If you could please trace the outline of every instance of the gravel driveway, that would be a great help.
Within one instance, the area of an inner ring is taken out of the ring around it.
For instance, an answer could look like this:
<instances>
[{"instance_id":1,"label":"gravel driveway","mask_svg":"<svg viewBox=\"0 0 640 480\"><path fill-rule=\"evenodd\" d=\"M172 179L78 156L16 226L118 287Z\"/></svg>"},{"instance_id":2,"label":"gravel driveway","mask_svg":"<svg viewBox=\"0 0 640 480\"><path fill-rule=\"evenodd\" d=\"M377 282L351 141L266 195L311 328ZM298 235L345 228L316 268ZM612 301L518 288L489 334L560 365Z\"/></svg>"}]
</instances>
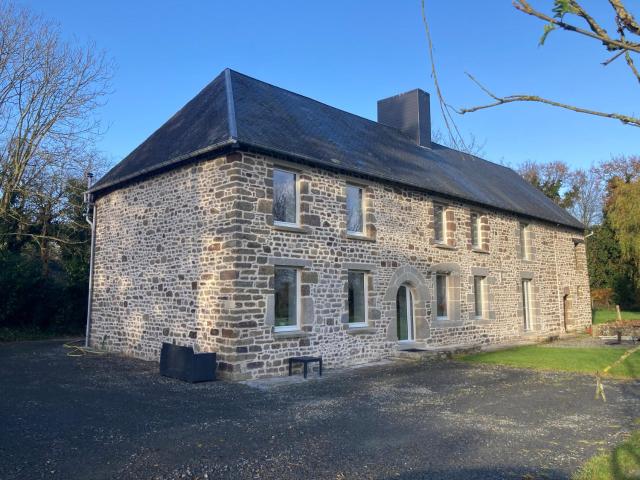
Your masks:
<instances>
[{"instance_id":1,"label":"gravel driveway","mask_svg":"<svg viewBox=\"0 0 640 480\"><path fill-rule=\"evenodd\" d=\"M605 382L608 404L594 400L594 378L581 376L462 364L451 361L424 363L390 363L339 371L328 370L323 379L245 383L217 382L191 385L158 376L156 364L114 356L68 358L61 342L47 341L0 345L0 479L178 478L243 479L417 479L567 478L582 461L602 448L617 443L640 415L640 382Z\"/></svg>"}]
</instances>

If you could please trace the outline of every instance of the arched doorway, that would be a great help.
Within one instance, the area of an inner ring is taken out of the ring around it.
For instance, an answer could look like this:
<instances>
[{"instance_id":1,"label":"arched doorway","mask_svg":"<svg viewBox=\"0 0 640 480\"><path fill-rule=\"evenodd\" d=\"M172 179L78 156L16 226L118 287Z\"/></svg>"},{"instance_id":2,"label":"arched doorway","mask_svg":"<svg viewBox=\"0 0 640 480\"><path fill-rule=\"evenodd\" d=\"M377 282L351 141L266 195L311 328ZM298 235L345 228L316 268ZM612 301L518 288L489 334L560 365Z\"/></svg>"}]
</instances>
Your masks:
<instances>
[{"instance_id":1,"label":"arched doorway","mask_svg":"<svg viewBox=\"0 0 640 480\"><path fill-rule=\"evenodd\" d=\"M399 341L413 341L415 337L414 332L414 305L413 296L410 288L406 285L401 285L398 289L396 299L397 337Z\"/></svg>"}]
</instances>

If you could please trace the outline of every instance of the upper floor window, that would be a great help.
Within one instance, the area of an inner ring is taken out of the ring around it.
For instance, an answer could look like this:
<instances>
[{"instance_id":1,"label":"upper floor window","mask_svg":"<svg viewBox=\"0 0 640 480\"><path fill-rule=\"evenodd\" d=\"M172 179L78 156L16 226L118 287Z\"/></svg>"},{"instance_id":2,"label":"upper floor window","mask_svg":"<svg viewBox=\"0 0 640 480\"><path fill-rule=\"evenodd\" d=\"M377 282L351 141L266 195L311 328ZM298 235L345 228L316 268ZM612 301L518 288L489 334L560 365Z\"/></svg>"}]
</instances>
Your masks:
<instances>
[{"instance_id":1,"label":"upper floor window","mask_svg":"<svg viewBox=\"0 0 640 480\"><path fill-rule=\"evenodd\" d=\"M434 205L434 238L436 242L446 242L446 225L445 210L444 206L440 205Z\"/></svg>"},{"instance_id":2,"label":"upper floor window","mask_svg":"<svg viewBox=\"0 0 640 480\"><path fill-rule=\"evenodd\" d=\"M367 277L364 271L348 271L348 303L349 317L348 319L350 326L363 326L367 324Z\"/></svg>"},{"instance_id":3,"label":"upper floor window","mask_svg":"<svg viewBox=\"0 0 640 480\"><path fill-rule=\"evenodd\" d=\"M471 235L472 247L478 249L482 247L481 228L481 218L479 214L473 211L470 216L471 224Z\"/></svg>"},{"instance_id":4,"label":"upper floor window","mask_svg":"<svg viewBox=\"0 0 640 480\"><path fill-rule=\"evenodd\" d=\"M275 299L275 331L297 330L299 324L298 320L299 314L298 301L300 294L299 270L291 267L275 267L274 281Z\"/></svg>"},{"instance_id":5,"label":"upper floor window","mask_svg":"<svg viewBox=\"0 0 640 480\"><path fill-rule=\"evenodd\" d=\"M448 318L448 285L449 275L445 273L438 273L436 276L436 315L438 319L443 319L443 320Z\"/></svg>"},{"instance_id":6,"label":"upper floor window","mask_svg":"<svg viewBox=\"0 0 640 480\"><path fill-rule=\"evenodd\" d=\"M364 234L364 219L363 196L363 188L352 185L347 185L347 193L346 197L347 211L347 233L352 234L360 235Z\"/></svg>"},{"instance_id":7,"label":"upper floor window","mask_svg":"<svg viewBox=\"0 0 640 480\"><path fill-rule=\"evenodd\" d=\"M278 169L274 169L273 174L273 216L275 224L298 225L299 210L297 174L289 171Z\"/></svg>"},{"instance_id":8,"label":"upper floor window","mask_svg":"<svg viewBox=\"0 0 640 480\"><path fill-rule=\"evenodd\" d=\"M519 238L520 258L521 258L526 260L530 258L529 231L529 226L524 223L519 223Z\"/></svg>"}]
</instances>

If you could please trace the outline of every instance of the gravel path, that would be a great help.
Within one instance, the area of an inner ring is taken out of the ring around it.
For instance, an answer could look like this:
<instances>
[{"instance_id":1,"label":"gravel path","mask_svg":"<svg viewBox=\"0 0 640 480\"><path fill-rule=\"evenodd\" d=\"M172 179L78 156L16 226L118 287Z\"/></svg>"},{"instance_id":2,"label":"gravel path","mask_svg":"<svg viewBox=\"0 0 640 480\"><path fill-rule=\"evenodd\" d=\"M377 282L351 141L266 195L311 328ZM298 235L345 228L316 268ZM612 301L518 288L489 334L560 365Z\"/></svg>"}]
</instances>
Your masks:
<instances>
[{"instance_id":1,"label":"gravel path","mask_svg":"<svg viewBox=\"0 0 640 480\"><path fill-rule=\"evenodd\" d=\"M605 382L608 404L593 400L594 382L590 377L445 362L419 363L390 363L340 371L327 371L324 379L260 381L246 384L222 382L189 385L158 376L156 364L114 356L72 358L65 355L61 342L34 342L0 345L0 479L180 478L237 479L440 479L565 478L590 455L621 440L640 414L640 382Z\"/></svg>"}]
</instances>

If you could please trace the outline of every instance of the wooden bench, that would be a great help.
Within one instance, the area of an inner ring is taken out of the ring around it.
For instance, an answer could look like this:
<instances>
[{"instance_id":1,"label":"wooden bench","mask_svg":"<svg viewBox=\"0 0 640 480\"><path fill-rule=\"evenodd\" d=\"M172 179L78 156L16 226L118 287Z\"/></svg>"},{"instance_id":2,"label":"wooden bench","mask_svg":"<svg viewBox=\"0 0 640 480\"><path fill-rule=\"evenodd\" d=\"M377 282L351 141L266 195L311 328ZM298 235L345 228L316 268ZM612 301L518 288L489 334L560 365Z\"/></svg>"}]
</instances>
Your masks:
<instances>
[{"instance_id":1,"label":"wooden bench","mask_svg":"<svg viewBox=\"0 0 640 480\"><path fill-rule=\"evenodd\" d=\"M322 357L304 356L299 356L295 357L289 357L289 376L293 375L292 374L292 368L294 363L303 363L303 368L304 378L307 379L308 365L310 363L319 363L319 376L322 376Z\"/></svg>"}]
</instances>

